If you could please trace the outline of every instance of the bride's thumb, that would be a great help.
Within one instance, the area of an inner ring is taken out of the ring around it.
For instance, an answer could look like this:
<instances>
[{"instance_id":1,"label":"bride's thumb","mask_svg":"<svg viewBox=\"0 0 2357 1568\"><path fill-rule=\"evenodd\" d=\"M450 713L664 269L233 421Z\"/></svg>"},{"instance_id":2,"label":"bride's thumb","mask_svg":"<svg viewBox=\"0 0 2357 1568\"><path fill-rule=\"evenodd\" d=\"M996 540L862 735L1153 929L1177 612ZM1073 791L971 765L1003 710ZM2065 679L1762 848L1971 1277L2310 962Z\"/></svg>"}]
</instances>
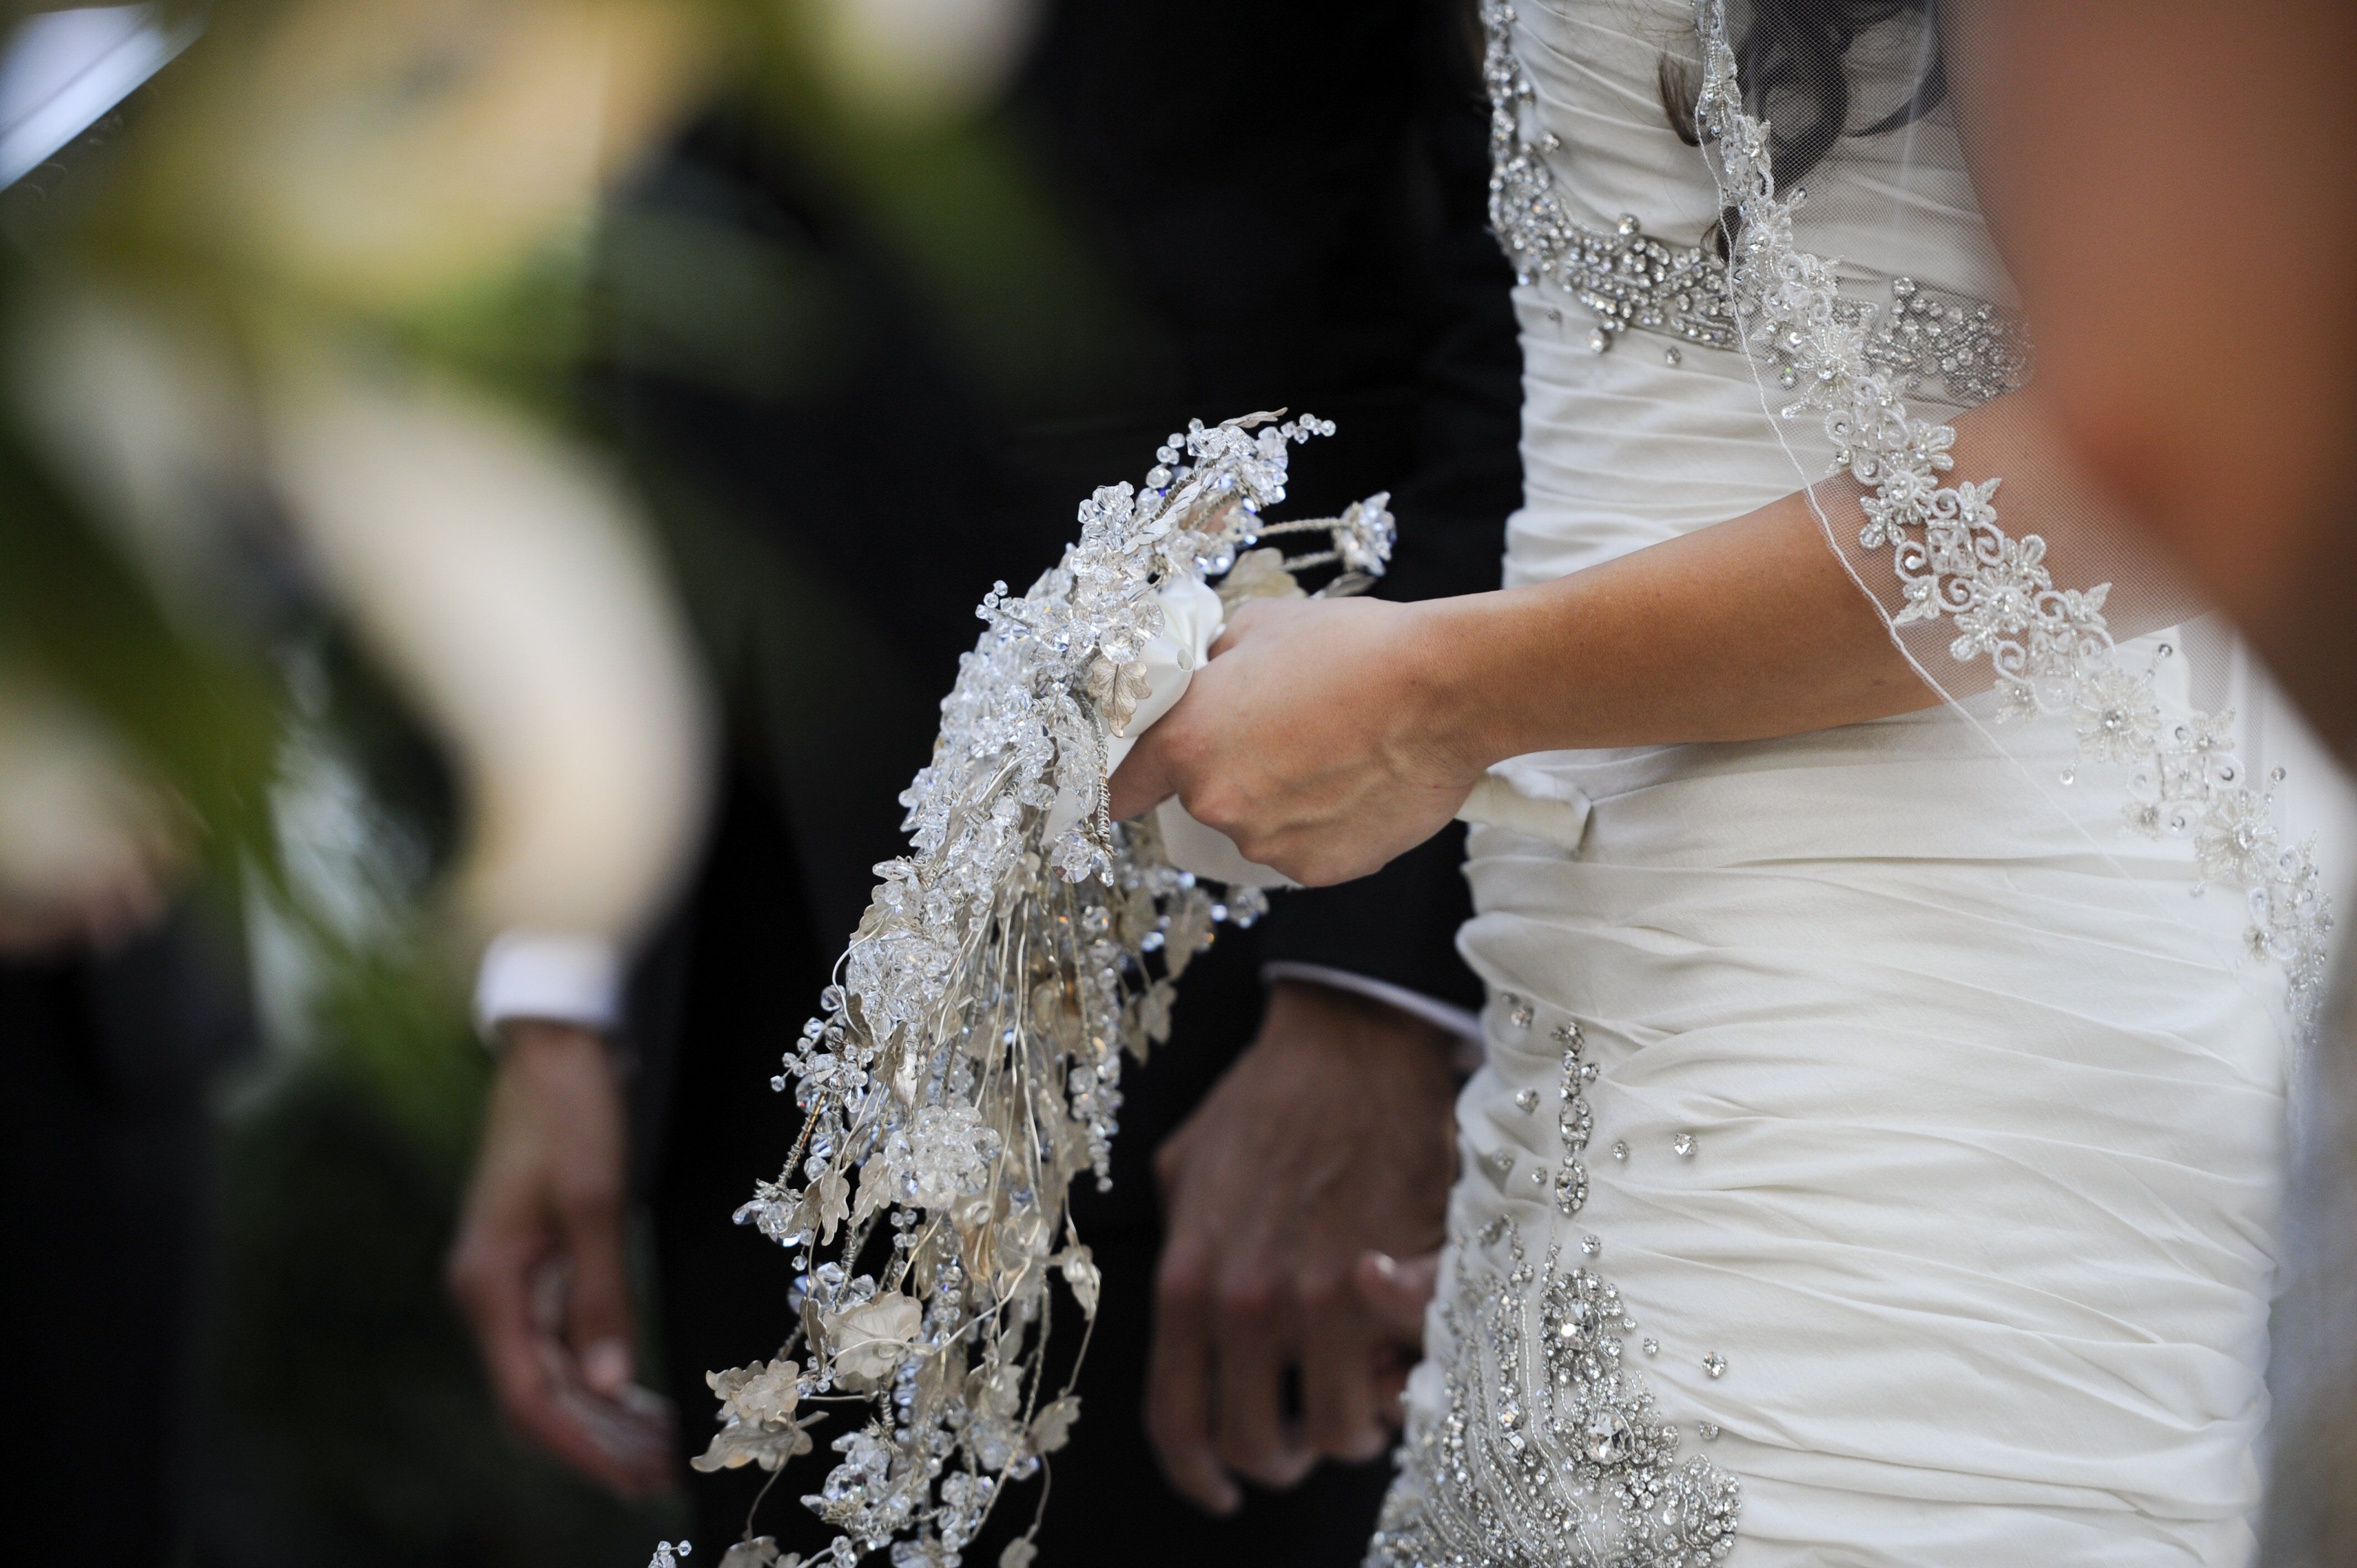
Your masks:
<instances>
[{"instance_id":1,"label":"bride's thumb","mask_svg":"<svg viewBox=\"0 0 2357 1568\"><path fill-rule=\"evenodd\" d=\"M1372 1314L1386 1326L1408 1340L1420 1340L1426 1309L1436 1291L1439 1258L1438 1250L1403 1260L1373 1250L1362 1254L1355 1270L1355 1282Z\"/></svg>"}]
</instances>

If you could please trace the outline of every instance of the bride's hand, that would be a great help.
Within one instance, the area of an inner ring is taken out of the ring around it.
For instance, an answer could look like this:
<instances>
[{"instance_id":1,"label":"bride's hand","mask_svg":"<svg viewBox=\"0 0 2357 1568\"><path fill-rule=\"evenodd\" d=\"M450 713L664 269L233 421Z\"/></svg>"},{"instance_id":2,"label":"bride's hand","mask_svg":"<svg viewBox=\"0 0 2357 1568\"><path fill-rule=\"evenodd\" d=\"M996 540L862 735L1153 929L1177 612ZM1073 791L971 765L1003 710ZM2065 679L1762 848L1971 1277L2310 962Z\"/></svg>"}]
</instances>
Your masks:
<instances>
[{"instance_id":1,"label":"bride's hand","mask_svg":"<svg viewBox=\"0 0 2357 1568\"><path fill-rule=\"evenodd\" d=\"M1112 814L1133 817L1175 794L1196 819L1227 834L1247 857L1313 886L1364 876L1449 822L1481 775L1482 767L1457 739L1464 716L1442 679L1423 607L1370 599L1254 600L1239 609L1178 703L1144 736L1112 780Z\"/></svg>"}]
</instances>

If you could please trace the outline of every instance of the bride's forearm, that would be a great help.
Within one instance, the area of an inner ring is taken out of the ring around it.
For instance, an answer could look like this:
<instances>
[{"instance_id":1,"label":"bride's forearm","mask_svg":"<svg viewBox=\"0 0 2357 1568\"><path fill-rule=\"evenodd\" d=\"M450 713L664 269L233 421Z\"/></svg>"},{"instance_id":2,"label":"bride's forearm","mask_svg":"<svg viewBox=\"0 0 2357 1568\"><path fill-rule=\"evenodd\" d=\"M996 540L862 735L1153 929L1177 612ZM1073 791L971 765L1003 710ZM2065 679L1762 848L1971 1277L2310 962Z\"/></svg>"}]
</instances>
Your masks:
<instances>
[{"instance_id":1,"label":"bride's forearm","mask_svg":"<svg viewBox=\"0 0 2357 1568\"><path fill-rule=\"evenodd\" d=\"M1488 766L1512 756L1555 749L1768 738L1927 708L1940 699L1894 643L1860 579L1885 590L1893 576L1889 556L1860 557L1854 580L1807 494L1795 494L1749 514L1545 585L1441 601L1264 600L1241 606L1178 704L1143 736L1111 783L1112 811L1125 818L1176 793L1197 820L1227 833L1246 857L1314 885L1361 875L1431 834L1458 811ZM2017 393L1957 420L1956 478L2005 475L1999 504L2008 530L2046 533L2057 581L2083 587L2106 579L2116 559L2044 423ZM1835 537L1857 535L1858 494L1846 481L1817 487ZM2117 631L2161 626L2175 611L2140 585L2141 624L2111 597ZM1938 680L1951 691L1969 691L1987 671L1936 654Z\"/></svg>"},{"instance_id":2,"label":"bride's forearm","mask_svg":"<svg viewBox=\"0 0 2357 1568\"><path fill-rule=\"evenodd\" d=\"M1542 585L1425 605L1433 687L1451 735L1451 748L1482 764L1531 751L1629 745L1758 739L1848 724L1927 707L1938 701L1891 641L1880 616L1835 557L1805 497L1798 494L1753 513Z\"/></svg>"},{"instance_id":3,"label":"bride's forearm","mask_svg":"<svg viewBox=\"0 0 2357 1568\"><path fill-rule=\"evenodd\" d=\"M1940 700L1892 641L1880 613L1831 545L1814 507L1827 505L1835 535L1856 532L1858 489L1846 478L1786 497L1756 511L1540 585L1424 604L1423 682L1455 753L1480 765L1533 750L1768 738L1917 711ZM2064 449L2034 392L2003 396L1957 419L1954 478L2006 476L1997 503L2008 533L2044 532L2056 581L2077 587L2109 579L2118 522ZM2144 581L2133 604L2114 596L2115 629L2129 634L2169 624L2190 607L2173 586ZM1986 684L1986 669L1934 670L1953 691ZM1856 561L1863 580L1878 586L1892 576L1888 554Z\"/></svg>"}]
</instances>

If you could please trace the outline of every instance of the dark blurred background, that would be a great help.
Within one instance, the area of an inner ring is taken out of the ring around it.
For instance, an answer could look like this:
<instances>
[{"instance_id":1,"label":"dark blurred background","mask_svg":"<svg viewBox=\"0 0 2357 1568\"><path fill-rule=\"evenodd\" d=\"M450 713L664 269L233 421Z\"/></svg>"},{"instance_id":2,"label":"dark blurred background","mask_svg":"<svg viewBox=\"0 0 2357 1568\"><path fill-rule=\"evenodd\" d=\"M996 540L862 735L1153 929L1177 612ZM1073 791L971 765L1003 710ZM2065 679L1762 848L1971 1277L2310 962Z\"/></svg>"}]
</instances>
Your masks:
<instances>
[{"instance_id":1,"label":"dark blurred background","mask_svg":"<svg viewBox=\"0 0 2357 1568\"><path fill-rule=\"evenodd\" d=\"M677 1497L624 1504L504 1431L442 1277L493 1066L466 1012L473 957L502 929L581 924L640 950L630 1053L642 1360L701 1434L700 1368L663 1365L683 1300L725 1366L762 1354L783 1294L747 1293L726 1212L790 1139L764 1081L864 902L985 590L1051 564L1089 489L1137 476L1184 422L1291 404L1341 426L1298 458L1290 513L1327 513L1379 487L1398 491L1401 592L1493 586L1500 521L1517 499L1512 321L1482 212L1485 129L1462 6L1399 0L1284 7L1135 0L223 0L209 6L7 7L0 97L0 1024L10 1270L24 1281L34 1541L68 1561L224 1564L639 1564L658 1537L734 1534ZM1137 1376L1156 1231L1146 1160L1250 1034L1259 1005L1262 937L1226 941L1191 984L1179 1042L1133 1085L1115 1193L1083 1215L1130 1316L1101 1333L1104 1378ZM1407 971L1446 953L1462 897L1445 844L1380 894ZM1102 1415L1068 1466L1071 1499L1160 1487L1131 1413ZM1354 1561L1382 1466L1322 1480L1349 1520L1324 1550ZM1284 950L1325 962L1351 923L1306 903ZM1143 1560L1194 1561L1222 1549L1182 1520ZM1042 1537L1047 1563L1090 1560L1077 1528ZM1269 1560L1314 1560L1259 1514ZM1464 985L1437 971L1397 976L1437 995Z\"/></svg>"}]
</instances>

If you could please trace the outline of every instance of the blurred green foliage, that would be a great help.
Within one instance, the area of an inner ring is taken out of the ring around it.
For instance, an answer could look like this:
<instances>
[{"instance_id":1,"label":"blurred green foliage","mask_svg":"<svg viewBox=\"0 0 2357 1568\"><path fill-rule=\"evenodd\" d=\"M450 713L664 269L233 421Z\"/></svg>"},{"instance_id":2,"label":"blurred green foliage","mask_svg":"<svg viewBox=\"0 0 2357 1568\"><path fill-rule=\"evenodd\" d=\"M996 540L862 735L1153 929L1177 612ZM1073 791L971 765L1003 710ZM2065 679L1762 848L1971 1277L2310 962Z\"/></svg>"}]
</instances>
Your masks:
<instances>
[{"instance_id":1,"label":"blurred green foliage","mask_svg":"<svg viewBox=\"0 0 2357 1568\"><path fill-rule=\"evenodd\" d=\"M0 665L48 683L136 740L150 760L176 783L196 822L204 826L199 851L215 874L276 875L268 801L278 727L275 696L268 674L247 651L190 637L173 624L153 594L13 429L0 422ZM6 273L0 269L0 303L5 303Z\"/></svg>"}]
</instances>

